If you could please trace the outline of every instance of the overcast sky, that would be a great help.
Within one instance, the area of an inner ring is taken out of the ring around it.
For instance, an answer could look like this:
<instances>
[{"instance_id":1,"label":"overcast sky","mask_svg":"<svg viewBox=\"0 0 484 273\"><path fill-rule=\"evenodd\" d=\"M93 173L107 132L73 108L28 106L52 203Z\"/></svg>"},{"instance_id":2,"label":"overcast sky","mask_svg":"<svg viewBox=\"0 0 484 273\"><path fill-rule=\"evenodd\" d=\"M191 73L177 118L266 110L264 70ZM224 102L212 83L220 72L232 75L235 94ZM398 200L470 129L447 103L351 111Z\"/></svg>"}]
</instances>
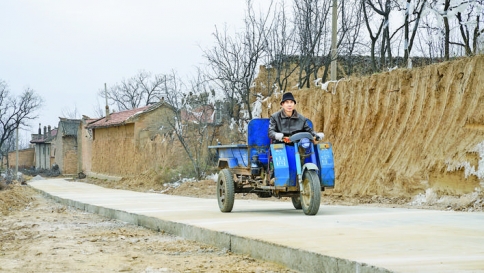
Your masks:
<instances>
[{"instance_id":1,"label":"overcast sky","mask_svg":"<svg viewBox=\"0 0 484 273\"><path fill-rule=\"evenodd\" d=\"M97 97L97 92L104 87L104 83L110 86L143 70L157 74L168 73L173 69L182 77L194 72L194 67L203 62L201 48L207 48L214 44L212 35L215 25L222 27L225 23L232 29L241 28L245 9L245 0L68 0L13 0L0 3L0 79L5 81L13 94L19 94L27 87L34 89L45 101L44 106L29 132L23 133L26 135L37 131L39 125L57 127L59 119L63 112L77 108L77 113L94 117L99 104L104 108L104 99Z\"/></svg>"}]
</instances>

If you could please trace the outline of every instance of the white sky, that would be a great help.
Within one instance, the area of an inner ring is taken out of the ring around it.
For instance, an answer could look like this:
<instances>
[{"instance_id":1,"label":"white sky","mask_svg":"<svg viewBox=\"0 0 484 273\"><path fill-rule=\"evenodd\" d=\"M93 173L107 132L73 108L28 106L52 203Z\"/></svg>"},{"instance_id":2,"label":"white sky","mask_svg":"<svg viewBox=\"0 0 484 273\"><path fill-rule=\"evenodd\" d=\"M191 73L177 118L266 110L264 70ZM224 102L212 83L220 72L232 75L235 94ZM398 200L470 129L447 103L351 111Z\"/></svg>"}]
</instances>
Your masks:
<instances>
[{"instance_id":1,"label":"white sky","mask_svg":"<svg viewBox=\"0 0 484 273\"><path fill-rule=\"evenodd\" d=\"M38 125L57 127L59 119L65 109L77 109L77 113L95 117L94 110L99 104L104 107L104 99L97 97L97 92L104 87L104 83L110 86L143 70L157 74L168 73L174 68L183 78L194 71L194 67L203 62L201 48L208 48L214 44L212 35L215 25L222 27L225 23L233 29L241 27L245 9L245 0L88 0L14 0L1 2L0 8L0 78L7 83L12 94L20 94L27 87L34 89L45 101L38 120L32 123L32 127L26 135L37 132Z\"/></svg>"}]
</instances>

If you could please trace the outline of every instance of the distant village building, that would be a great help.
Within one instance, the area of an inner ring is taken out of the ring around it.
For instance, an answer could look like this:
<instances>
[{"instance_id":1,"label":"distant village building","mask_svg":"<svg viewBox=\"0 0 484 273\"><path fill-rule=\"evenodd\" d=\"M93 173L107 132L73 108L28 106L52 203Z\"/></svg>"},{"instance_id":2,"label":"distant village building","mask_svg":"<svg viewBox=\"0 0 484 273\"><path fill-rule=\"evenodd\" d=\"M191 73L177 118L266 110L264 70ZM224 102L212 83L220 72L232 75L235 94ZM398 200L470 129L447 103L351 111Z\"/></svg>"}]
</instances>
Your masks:
<instances>
[{"instance_id":1,"label":"distant village building","mask_svg":"<svg viewBox=\"0 0 484 273\"><path fill-rule=\"evenodd\" d=\"M61 174L66 175L78 174L81 170L80 169L80 147L78 139L79 139L78 134L81 123L81 119L74 119L60 118L58 125L57 134L55 140L55 149L54 154L55 162L58 166Z\"/></svg>"},{"instance_id":2,"label":"distant village building","mask_svg":"<svg viewBox=\"0 0 484 273\"><path fill-rule=\"evenodd\" d=\"M54 141L57 133L57 129L51 129L51 126L44 126L44 133L42 134L40 123L39 125L38 134L32 134L32 140L29 142L34 145L35 152L34 163L36 169L51 169L52 166L55 160L54 155L55 147L55 143Z\"/></svg>"},{"instance_id":3,"label":"distant village building","mask_svg":"<svg viewBox=\"0 0 484 273\"><path fill-rule=\"evenodd\" d=\"M92 121L86 121L85 130L82 134L83 156L83 169L87 175L94 176L101 174L114 176L135 175L150 169L160 168L170 163L166 156L166 151L173 148L173 130L169 122L174 117L174 108L163 100L158 103L130 110L110 113L105 117Z\"/></svg>"}]
</instances>

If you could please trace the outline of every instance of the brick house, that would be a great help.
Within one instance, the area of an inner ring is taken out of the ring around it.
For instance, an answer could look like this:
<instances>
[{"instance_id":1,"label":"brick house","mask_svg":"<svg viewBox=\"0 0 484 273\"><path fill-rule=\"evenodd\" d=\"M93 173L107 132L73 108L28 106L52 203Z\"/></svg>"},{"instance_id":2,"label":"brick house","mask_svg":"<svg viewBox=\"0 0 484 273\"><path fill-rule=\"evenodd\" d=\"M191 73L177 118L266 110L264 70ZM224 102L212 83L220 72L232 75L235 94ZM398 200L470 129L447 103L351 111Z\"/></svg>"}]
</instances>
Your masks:
<instances>
[{"instance_id":1,"label":"brick house","mask_svg":"<svg viewBox=\"0 0 484 273\"><path fill-rule=\"evenodd\" d=\"M52 166L55 160L54 156L55 146L55 138L57 134L57 128L51 129L50 125L46 127L45 125L43 134L39 123L38 134L32 134L30 143L34 145L35 155L34 159L35 169L51 169Z\"/></svg>"},{"instance_id":2,"label":"brick house","mask_svg":"<svg viewBox=\"0 0 484 273\"><path fill-rule=\"evenodd\" d=\"M173 118L174 108L163 100L158 103L130 110L111 113L100 119L92 120L87 117L83 118L82 147L82 169L87 175L92 176L104 175L121 177L127 175L139 174L152 169L158 169L174 163L167 155L174 147L174 137L169 121Z\"/></svg>"},{"instance_id":3,"label":"brick house","mask_svg":"<svg viewBox=\"0 0 484 273\"><path fill-rule=\"evenodd\" d=\"M57 134L55 140L55 146L54 154L55 162L59 167L60 173L65 175L76 174L80 171L80 151L78 143L78 134L81 122L81 119L74 119L60 118L58 125Z\"/></svg>"}]
</instances>

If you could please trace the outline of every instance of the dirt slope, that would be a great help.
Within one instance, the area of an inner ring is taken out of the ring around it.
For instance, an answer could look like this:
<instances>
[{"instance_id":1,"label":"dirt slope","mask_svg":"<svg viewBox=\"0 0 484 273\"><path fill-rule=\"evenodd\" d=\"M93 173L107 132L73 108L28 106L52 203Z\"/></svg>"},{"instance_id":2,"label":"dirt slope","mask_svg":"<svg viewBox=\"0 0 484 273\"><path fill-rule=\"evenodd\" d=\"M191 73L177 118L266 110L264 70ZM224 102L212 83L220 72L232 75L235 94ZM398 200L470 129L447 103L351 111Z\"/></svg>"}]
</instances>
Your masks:
<instances>
[{"instance_id":1,"label":"dirt slope","mask_svg":"<svg viewBox=\"0 0 484 273\"><path fill-rule=\"evenodd\" d=\"M298 109L315 124L316 130L326 133L326 140L333 143L337 178L337 186L331 193L346 196L380 196L393 197L398 196L411 197L420 194L443 196L468 194L481 195L480 188L484 186L484 75L484 55L410 70L402 69L361 78L349 78L328 85L327 90L317 87L310 89L294 91ZM279 109L280 94L264 101L263 117L267 117Z\"/></svg>"}]
</instances>

